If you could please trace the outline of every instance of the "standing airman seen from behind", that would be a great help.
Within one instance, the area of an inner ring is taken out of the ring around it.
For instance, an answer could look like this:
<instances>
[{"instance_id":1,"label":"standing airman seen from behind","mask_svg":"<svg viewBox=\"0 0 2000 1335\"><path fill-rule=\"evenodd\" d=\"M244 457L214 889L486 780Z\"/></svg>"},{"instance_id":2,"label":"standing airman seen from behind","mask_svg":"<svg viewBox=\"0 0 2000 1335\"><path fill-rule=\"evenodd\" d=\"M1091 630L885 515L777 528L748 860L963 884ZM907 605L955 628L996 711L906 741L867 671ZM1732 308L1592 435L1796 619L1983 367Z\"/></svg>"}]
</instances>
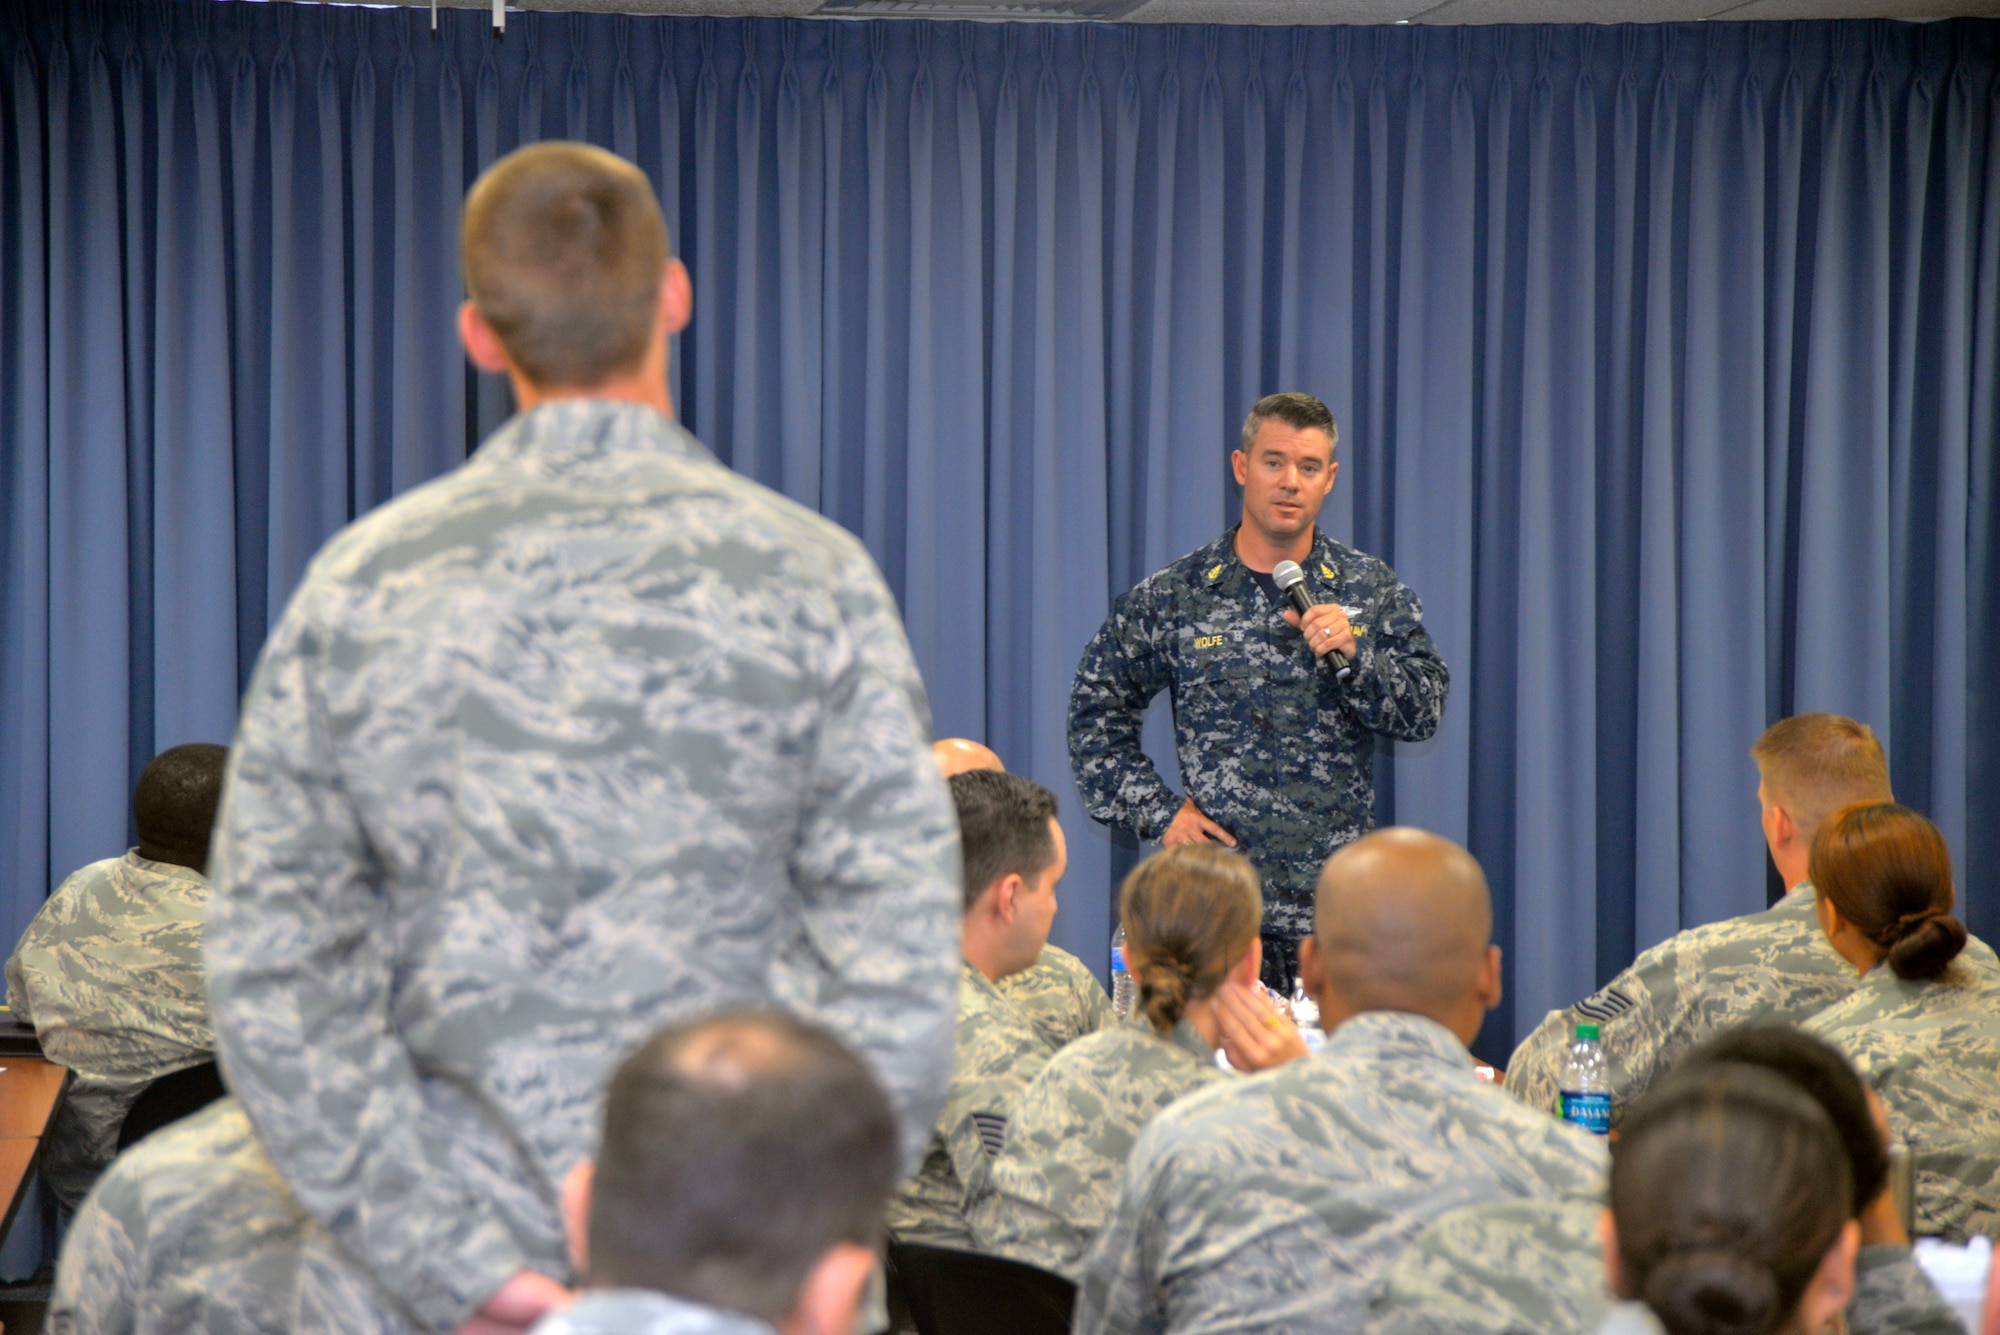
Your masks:
<instances>
[{"instance_id":1,"label":"standing airman seen from behind","mask_svg":"<svg viewBox=\"0 0 2000 1335\"><path fill-rule=\"evenodd\" d=\"M1307 1047L1296 1027L1276 1011L1257 985L1262 901L1255 869L1239 855L1213 846L1186 845L1160 852L1133 870L1120 892L1120 920L1128 930L1124 950L1138 991L1132 1020L1079 1041L1060 1051L1024 1093L1009 1123L1003 1147L967 1203L967 1217L977 1248L1077 1280L1087 1251L1110 1214L1134 1139L1155 1114L1192 1091L1228 1077L1214 1059L1223 1048L1237 1071L1263 1070L1304 1055Z\"/></svg>"},{"instance_id":2,"label":"standing airman seen from behind","mask_svg":"<svg viewBox=\"0 0 2000 1335\"><path fill-rule=\"evenodd\" d=\"M288 1189L260 1219L304 1213L294 1331L496 1331L525 1326L562 1299L570 1271L555 1192L590 1150L602 1089L617 1058L664 1024L728 1007L776 1006L825 1026L873 1066L897 1109L913 1164L944 1093L951 1053L957 838L946 793L928 751L928 709L891 596L859 541L822 518L731 472L674 422L665 373L670 337L688 322L692 294L643 173L597 148L543 142L495 162L468 195L462 248L469 294L459 328L474 362L508 374L521 410L462 467L379 508L328 542L271 633L245 700L216 839L205 953L218 1055L258 1145ZM143 1249L161 1238L146 1219L120 1216L73 1235L62 1267L90 1270L76 1243ZM80 1326L149 1310L150 1295L89 1292L59 1276L57 1298L87 1309ZM144 1196L105 1197L107 1215Z\"/></svg>"},{"instance_id":3,"label":"standing airman seen from behind","mask_svg":"<svg viewBox=\"0 0 2000 1335\"><path fill-rule=\"evenodd\" d=\"M1113 1216L1086 1261L1073 1327L1079 1335L1208 1330L1360 1331L1371 1290L1411 1238L1435 1217L1460 1206L1506 1199L1589 1202L1601 1199L1606 1159L1601 1141L1480 1083L1467 1047L1500 994L1500 955L1490 940L1491 908L1483 873L1468 853L1438 836L1398 827L1365 836L1330 858L1319 885L1315 934L1302 945L1301 968L1328 1035L1323 1051L1252 1079L1226 1082L1188 1096L1159 1114L1137 1139Z\"/></svg>"},{"instance_id":4,"label":"standing airman seen from behind","mask_svg":"<svg viewBox=\"0 0 2000 1335\"><path fill-rule=\"evenodd\" d=\"M1767 846L1789 892L1768 910L1689 929L1644 951L1595 995L1549 1015L1516 1049L1505 1072L1505 1086L1516 1098L1553 1113L1558 1110L1558 1079L1578 1022L1598 1024L1616 1120L1625 1108L1704 1039L1731 1026L1762 1019L1799 1022L1851 993L1858 980L1854 967L1826 945L1814 915L1815 895L1807 867L1813 835L1831 812L1850 801L1890 799L1889 773L1881 747L1867 726L1836 715L1809 712L1779 721L1763 734L1751 751L1761 775L1757 792Z\"/></svg>"},{"instance_id":5,"label":"standing airman seen from behind","mask_svg":"<svg viewBox=\"0 0 2000 1335\"><path fill-rule=\"evenodd\" d=\"M1228 533L1149 576L1119 599L1078 663L1070 701L1068 729L1072 774L1093 819L1164 845L1214 841L1236 848L1259 868L1265 889L1264 980L1287 997L1292 993L1299 941L1311 931L1314 881L1329 853L1375 827L1373 771L1377 735L1416 742L1431 737L1440 725L1450 679L1423 623L1420 602L1383 561L1337 542L1315 525L1337 475L1337 426L1325 403L1306 393L1278 393L1259 400L1247 416L1231 463L1242 494L1242 521ZM1177 758L1186 796L1171 793L1140 744L1147 705L1164 690L1171 696ZM1286 560L1299 565L1313 606L1303 617L1288 606L1272 572Z\"/></svg>"},{"instance_id":6,"label":"standing airman seen from behind","mask_svg":"<svg viewBox=\"0 0 2000 1335\"><path fill-rule=\"evenodd\" d=\"M1116 1018L1111 1000L1094 974L1074 954L1048 943L1034 965L1023 971L1001 977L995 986L1026 1013L1051 1046L1058 1049L1080 1038L1109 1027ZM963 738L945 738L933 743L933 754L945 778L974 770L1006 771L998 754L981 743Z\"/></svg>"},{"instance_id":7,"label":"standing airman seen from behind","mask_svg":"<svg viewBox=\"0 0 2000 1335\"><path fill-rule=\"evenodd\" d=\"M1960 1243L1976 1233L2000 1238L2000 969L1952 913L1956 897L1948 848L1940 831L1922 815L1893 803L1851 805L1830 818L1813 843L1810 866L1820 893L1817 914L1828 941L1863 974L1853 994L1808 1020L1805 1027L1842 1051L1880 1095L1894 1129L1908 1142L1915 1173L1916 1232Z\"/></svg>"},{"instance_id":8,"label":"standing airman seen from behind","mask_svg":"<svg viewBox=\"0 0 2000 1335\"><path fill-rule=\"evenodd\" d=\"M1589 1335L1600 1327L1615 1300L1605 1284L1600 1207L1591 1204L1516 1201L1467 1207L1441 1217L1414 1240L1394 1265L1372 1305L1366 1335ZM1719 1063L1758 1067L1787 1079L1822 1107L1847 1153L1855 1191L1861 1246L1855 1261L1855 1288L1844 1317L1850 1335L1962 1335L1958 1319L1917 1264L1897 1209L1889 1173L1888 1130L1880 1104L1837 1050L1790 1024L1761 1023L1736 1027L1704 1043L1676 1069L1676 1077Z\"/></svg>"},{"instance_id":9,"label":"standing airman seen from behind","mask_svg":"<svg viewBox=\"0 0 2000 1335\"><path fill-rule=\"evenodd\" d=\"M958 816L963 853L964 897L955 1053L950 1084L918 1172L901 1183L889 1209L889 1226L897 1241L970 1249L973 1243L964 1216L965 1197L999 1149L1018 1098L1057 1050L1028 1014L998 987L999 981L1030 968L1040 956L1057 908L1056 888L1068 864L1054 793L1025 777L980 768L954 776L948 781Z\"/></svg>"},{"instance_id":10,"label":"standing airman seen from behind","mask_svg":"<svg viewBox=\"0 0 2000 1335\"><path fill-rule=\"evenodd\" d=\"M45 1055L74 1072L74 1079L40 1149L39 1170L64 1208L73 1212L114 1155L124 1117L148 1082L210 1059L213 1044L201 967L202 925L210 888L204 872L228 752L218 744L188 743L165 750L143 769L131 800L139 844L121 857L92 863L69 876L39 911L6 963L7 1003L15 1018L34 1026Z\"/></svg>"}]
</instances>

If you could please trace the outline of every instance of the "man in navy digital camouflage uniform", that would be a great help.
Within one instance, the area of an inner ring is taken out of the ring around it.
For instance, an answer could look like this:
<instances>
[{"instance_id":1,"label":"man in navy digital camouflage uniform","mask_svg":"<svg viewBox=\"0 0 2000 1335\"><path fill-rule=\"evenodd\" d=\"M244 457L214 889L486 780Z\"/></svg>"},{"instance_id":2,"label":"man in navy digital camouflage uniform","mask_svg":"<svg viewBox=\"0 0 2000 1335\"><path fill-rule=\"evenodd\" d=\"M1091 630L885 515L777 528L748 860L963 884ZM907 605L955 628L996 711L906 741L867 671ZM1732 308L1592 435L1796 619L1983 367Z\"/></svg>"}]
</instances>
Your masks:
<instances>
[{"instance_id":1,"label":"man in navy digital camouflage uniform","mask_svg":"<svg viewBox=\"0 0 2000 1335\"><path fill-rule=\"evenodd\" d=\"M1335 850L1374 828L1374 736L1419 742L1435 734L1450 684L1446 667L1422 624L1420 603L1385 563L1332 540L1314 522L1335 482L1337 428L1326 404L1308 394L1279 392L1261 399L1248 414L1232 465L1244 498L1238 527L1157 572L1121 598L1082 656L1070 700L1069 741L1074 779L1094 819L1162 843L1219 842L1238 849L1258 866L1265 883L1264 979L1290 993L1298 941L1311 930L1312 893L1320 867ZM1171 692L1179 766L1188 795L1176 798L1141 748L1142 714L1162 689ZM1279 593L1271 571L1285 559L1301 565L1314 606L1302 620ZM1345 682L1336 679L1335 653L1352 669Z\"/></svg>"}]
</instances>

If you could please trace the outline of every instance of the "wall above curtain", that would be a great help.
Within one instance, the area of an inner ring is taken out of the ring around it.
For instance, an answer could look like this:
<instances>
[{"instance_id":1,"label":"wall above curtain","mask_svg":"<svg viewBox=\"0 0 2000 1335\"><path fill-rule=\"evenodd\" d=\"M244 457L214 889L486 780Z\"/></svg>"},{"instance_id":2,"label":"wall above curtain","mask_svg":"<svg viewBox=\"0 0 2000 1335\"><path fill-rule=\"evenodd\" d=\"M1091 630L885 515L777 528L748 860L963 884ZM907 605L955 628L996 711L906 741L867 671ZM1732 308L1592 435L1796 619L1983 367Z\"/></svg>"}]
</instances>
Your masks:
<instances>
[{"instance_id":1,"label":"wall above curtain","mask_svg":"<svg viewBox=\"0 0 2000 1335\"><path fill-rule=\"evenodd\" d=\"M691 20L514 14L500 43L477 12L424 12L176 0L53 6L0 0L0 929L16 933L62 873L126 846L129 782L159 746L229 735L240 683L307 558L338 524L455 462L507 412L504 386L469 373L453 341L458 201L483 164L525 139L585 137L633 158L654 177L698 296L673 372L682 415L727 461L859 532L900 596L941 731L978 735L1062 794L1073 854L1057 939L1101 961L1110 882L1132 853L1086 822L1067 780L1063 712L1077 654L1120 590L1232 522L1225 456L1247 404L1277 387L1319 393L1340 419L1342 473L1325 518L1334 535L1387 558L1419 593L1455 681L1442 734L1382 762L1381 813L1466 840L1492 878L1512 999L1487 1027L1486 1053L1677 927L1763 906L1766 887L1748 746L1771 718L1812 707L1860 716L1888 743L1898 793L1947 829L1974 930L2000 931L2000 508L2000 22L1278 29Z\"/></svg>"}]
</instances>

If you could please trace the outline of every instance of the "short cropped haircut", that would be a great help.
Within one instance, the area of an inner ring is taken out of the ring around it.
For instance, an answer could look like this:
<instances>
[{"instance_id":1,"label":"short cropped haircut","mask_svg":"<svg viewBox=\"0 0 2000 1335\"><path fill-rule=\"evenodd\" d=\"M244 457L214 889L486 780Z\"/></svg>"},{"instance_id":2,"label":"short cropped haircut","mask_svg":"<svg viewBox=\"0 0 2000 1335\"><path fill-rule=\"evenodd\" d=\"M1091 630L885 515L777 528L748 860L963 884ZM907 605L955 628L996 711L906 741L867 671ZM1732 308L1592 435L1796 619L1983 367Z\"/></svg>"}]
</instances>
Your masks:
<instances>
[{"instance_id":1,"label":"short cropped haircut","mask_svg":"<svg viewBox=\"0 0 2000 1335\"><path fill-rule=\"evenodd\" d=\"M1338 445L1338 428L1331 411L1323 401L1312 395L1300 392L1278 392L1263 397L1252 408L1243 423L1240 448L1247 452L1263 421L1274 418L1298 430L1319 429L1327 434L1331 451Z\"/></svg>"},{"instance_id":2,"label":"short cropped haircut","mask_svg":"<svg viewBox=\"0 0 2000 1335\"><path fill-rule=\"evenodd\" d=\"M1892 801L1888 767L1880 744L1866 725L1840 715L1807 712L1774 723L1751 748L1769 799L1787 810L1803 842L1810 843L1820 826L1833 811L1852 802Z\"/></svg>"},{"instance_id":3,"label":"short cropped haircut","mask_svg":"<svg viewBox=\"0 0 2000 1335\"><path fill-rule=\"evenodd\" d=\"M219 803L228 753L225 746L208 743L189 743L170 748L156 756L141 773L132 798L134 823L142 843L192 856L202 854L208 846Z\"/></svg>"},{"instance_id":4,"label":"short cropped haircut","mask_svg":"<svg viewBox=\"0 0 2000 1335\"><path fill-rule=\"evenodd\" d=\"M964 875L964 908L969 911L992 882L1013 873L1031 880L1047 869L1055 859L1054 839L1048 824L1058 811L1055 795L1043 785L1019 775L981 769L955 775L949 781L960 825Z\"/></svg>"},{"instance_id":5,"label":"short cropped haircut","mask_svg":"<svg viewBox=\"0 0 2000 1335\"><path fill-rule=\"evenodd\" d=\"M591 1284L651 1289L776 1323L794 1308L800 1286L819 1259L840 1242L876 1247L899 1168L896 1123L886 1096L862 1061L829 1034L787 1014L740 1010L664 1030L623 1061L610 1084L587 1224Z\"/></svg>"},{"instance_id":6,"label":"short cropped haircut","mask_svg":"<svg viewBox=\"0 0 2000 1335\"><path fill-rule=\"evenodd\" d=\"M525 146L495 162L475 183L466 199L461 250L468 296L525 377L539 387L589 388L635 368L645 354L658 313L658 294L669 255L663 216L648 180L638 168L601 149L580 143L548 142Z\"/></svg>"}]
</instances>

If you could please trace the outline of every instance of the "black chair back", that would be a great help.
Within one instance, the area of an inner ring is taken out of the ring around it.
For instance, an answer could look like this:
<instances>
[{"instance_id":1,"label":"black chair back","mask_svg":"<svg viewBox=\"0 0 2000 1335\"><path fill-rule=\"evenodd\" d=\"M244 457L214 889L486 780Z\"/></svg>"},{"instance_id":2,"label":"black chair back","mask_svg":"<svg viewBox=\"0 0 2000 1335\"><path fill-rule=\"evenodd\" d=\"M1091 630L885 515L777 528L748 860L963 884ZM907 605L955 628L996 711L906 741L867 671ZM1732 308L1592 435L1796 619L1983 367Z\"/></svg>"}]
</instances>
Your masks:
<instances>
[{"instance_id":1,"label":"black chair back","mask_svg":"<svg viewBox=\"0 0 2000 1335\"><path fill-rule=\"evenodd\" d=\"M163 1076L148 1085L128 1111L120 1130L117 1144L120 1152L152 1132L188 1116L222 1097L225 1093L216 1064L211 1061Z\"/></svg>"},{"instance_id":2,"label":"black chair back","mask_svg":"<svg viewBox=\"0 0 2000 1335\"><path fill-rule=\"evenodd\" d=\"M906 1305L919 1335L1068 1335L1077 1291L1069 1280L1041 1269L994 1256L921 1244L892 1243L887 1258L892 1311L899 1297Z\"/></svg>"}]
</instances>

